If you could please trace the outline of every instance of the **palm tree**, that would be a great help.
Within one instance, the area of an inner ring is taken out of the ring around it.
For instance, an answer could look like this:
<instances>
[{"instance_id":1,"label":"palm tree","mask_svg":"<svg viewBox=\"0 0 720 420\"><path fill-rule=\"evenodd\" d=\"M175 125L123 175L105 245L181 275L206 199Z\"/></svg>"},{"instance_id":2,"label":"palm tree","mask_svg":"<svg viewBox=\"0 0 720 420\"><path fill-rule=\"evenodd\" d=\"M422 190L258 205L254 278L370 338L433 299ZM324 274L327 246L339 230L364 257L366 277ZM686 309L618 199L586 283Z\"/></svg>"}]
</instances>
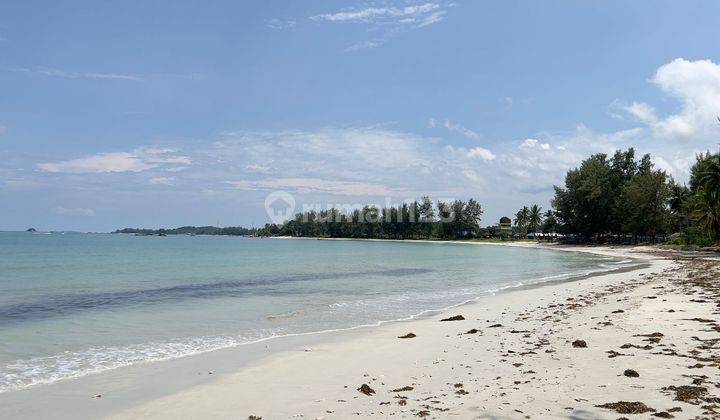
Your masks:
<instances>
[{"instance_id":1,"label":"palm tree","mask_svg":"<svg viewBox=\"0 0 720 420\"><path fill-rule=\"evenodd\" d=\"M717 194L707 188L703 187L696 194L696 204L694 213L697 218L698 224L706 230L711 236L713 240L718 240L720 237L720 201Z\"/></svg>"},{"instance_id":2,"label":"palm tree","mask_svg":"<svg viewBox=\"0 0 720 420\"><path fill-rule=\"evenodd\" d=\"M668 201L669 206L671 210L677 214L683 213L690 198L690 192L687 187L676 184L671 181L670 192L670 197Z\"/></svg>"},{"instance_id":3,"label":"palm tree","mask_svg":"<svg viewBox=\"0 0 720 420\"><path fill-rule=\"evenodd\" d=\"M515 223L518 228L520 236L524 237L527 229L527 225L529 220L530 212L529 207L525 206L515 214Z\"/></svg>"},{"instance_id":4,"label":"palm tree","mask_svg":"<svg viewBox=\"0 0 720 420\"><path fill-rule=\"evenodd\" d=\"M716 155L709 156L705 164L699 173L698 179L700 186L706 188L710 193L716 197L720 197L720 154L714 154Z\"/></svg>"},{"instance_id":5,"label":"palm tree","mask_svg":"<svg viewBox=\"0 0 720 420\"><path fill-rule=\"evenodd\" d=\"M543 232L547 234L556 232L558 227L558 222L553 211L548 209L543 216L543 220L541 228Z\"/></svg>"},{"instance_id":6,"label":"palm tree","mask_svg":"<svg viewBox=\"0 0 720 420\"><path fill-rule=\"evenodd\" d=\"M528 224L530 232L536 233L539 231L542 220L542 208L536 204L530 208L528 220Z\"/></svg>"}]
</instances>

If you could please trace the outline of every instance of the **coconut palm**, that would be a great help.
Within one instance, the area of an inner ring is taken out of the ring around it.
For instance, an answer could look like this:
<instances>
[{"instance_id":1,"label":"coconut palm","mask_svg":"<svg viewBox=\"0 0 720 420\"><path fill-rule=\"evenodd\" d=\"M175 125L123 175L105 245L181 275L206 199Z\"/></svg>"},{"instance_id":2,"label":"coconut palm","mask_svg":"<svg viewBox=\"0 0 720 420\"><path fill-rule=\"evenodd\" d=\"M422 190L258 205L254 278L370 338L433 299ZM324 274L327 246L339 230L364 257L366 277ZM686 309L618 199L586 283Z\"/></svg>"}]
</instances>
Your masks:
<instances>
[{"instance_id":1,"label":"coconut palm","mask_svg":"<svg viewBox=\"0 0 720 420\"><path fill-rule=\"evenodd\" d=\"M539 231L542 220L542 209L539 205L535 204L530 208L528 220L528 227L530 232L536 233Z\"/></svg>"},{"instance_id":2,"label":"coconut palm","mask_svg":"<svg viewBox=\"0 0 720 420\"><path fill-rule=\"evenodd\" d=\"M703 187L695 194L695 209L694 214L697 218L698 225L705 229L705 231L709 233L714 240L720 239L720 201L717 194L707 188Z\"/></svg>"},{"instance_id":3,"label":"coconut palm","mask_svg":"<svg viewBox=\"0 0 720 420\"><path fill-rule=\"evenodd\" d=\"M698 180L701 187L705 188L716 197L720 197L720 154L715 154L707 158L705 163L699 172Z\"/></svg>"},{"instance_id":4,"label":"coconut palm","mask_svg":"<svg viewBox=\"0 0 720 420\"><path fill-rule=\"evenodd\" d=\"M671 181L670 190L670 197L668 200L668 205L672 211L678 214L683 213L690 198L690 192L688 188L675 183Z\"/></svg>"},{"instance_id":5,"label":"coconut palm","mask_svg":"<svg viewBox=\"0 0 720 420\"><path fill-rule=\"evenodd\" d=\"M519 233L521 237L524 237L527 230L527 226L529 221L530 213L529 207L525 206L515 214L515 223L518 228Z\"/></svg>"}]
</instances>

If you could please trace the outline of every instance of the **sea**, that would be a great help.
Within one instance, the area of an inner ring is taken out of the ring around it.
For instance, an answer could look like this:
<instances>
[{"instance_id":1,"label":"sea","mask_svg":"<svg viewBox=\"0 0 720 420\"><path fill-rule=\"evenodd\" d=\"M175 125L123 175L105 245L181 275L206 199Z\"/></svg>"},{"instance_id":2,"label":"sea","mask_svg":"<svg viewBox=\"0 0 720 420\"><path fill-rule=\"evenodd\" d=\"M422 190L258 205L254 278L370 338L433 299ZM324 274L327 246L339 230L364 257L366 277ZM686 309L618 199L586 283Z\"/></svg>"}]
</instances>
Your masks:
<instances>
[{"instance_id":1,"label":"sea","mask_svg":"<svg viewBox=\"0 0 720 420\"><path fill-rule=\"evenodd\" d=\"M515 288L576 279L589 274L621 269L635 262L581 253L525 248L453 243L257 238L219 236L137 236L122 234L0 232L0 394L132 365L170 359L291 335L318 334L345 329L370 327L388 322L415 318Z\"/></svg>"}]
</instances>

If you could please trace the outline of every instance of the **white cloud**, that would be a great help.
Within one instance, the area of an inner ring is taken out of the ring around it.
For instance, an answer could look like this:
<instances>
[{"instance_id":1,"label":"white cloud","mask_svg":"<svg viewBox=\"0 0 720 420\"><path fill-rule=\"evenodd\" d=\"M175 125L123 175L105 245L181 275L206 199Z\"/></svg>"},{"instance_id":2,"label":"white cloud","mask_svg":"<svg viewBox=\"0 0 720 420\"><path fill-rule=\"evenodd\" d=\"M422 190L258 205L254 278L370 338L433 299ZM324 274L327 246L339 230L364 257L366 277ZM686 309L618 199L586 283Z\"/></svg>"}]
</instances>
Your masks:
<instances>
[{"instance_id":1,"label":"white cloud","mask_svg":"<svg viewBox=\"0 0 720 420\"><path fill-rule=\"evenodd\" d=\"M265 173L269 172L270 168L269 166L260 165L254 164L248 164L250 165L245 165L245 170L252 173Z\"/></svg>"},{"instance_id":2,"label":"white cloud","mask_svg":"<svg viewBox=\"0 0 720 420\"><path fill-rule=\"evenodd\" d=\"M151 178L148 182L152 185L172 185L174 180L174 178L170 177L153 177L155 178Z\"/></svg>"},{"instance_id":3,"label":"white cloud","mask_svg":"<svg viewBox=\"0 0 720 420\"><path fill-rule=\"evenodd\" d=\"M644 123L654 124L658 120L655 109L651 106L646 103L642 102L633 102L631 105L624 107L625 111L635 117L640 121Z\"/></svg>"},{"instance_id":4,"label":"white cloud","mask_svg":"<svg viewBox=\"0 0 720 420\"><path fill-rule=\"evenodd\" d=\"M125 74L107 73L85 73L84 77L91 79L103 79L118 80L139 81L144 80L138 76Z\"/></svg>"},{"instance_id":5,"label":"white cloud","mask_svg":"<svg viewBox=\"0 0 720 420\"><path fill-rule=\"evenodd\" d=\"M315 178L279 178L277 179L267 179L256 181L249 181L245 180L237 181L229 181L228 183L239 189L250 190L287 190L301 194L314 193L348 196L389 196L396 193L384 185L380 185L357 182L330 180Z\"/></svg>"},{"instance_id":6,"label":"white cloud","mask_svg":"<svg viewBox=\"0 0 720 420\"><path fill-rule=\"evenodd\" d=\"M432 176L437 166L432 162L437 158L432 151L438 148L438 139L373 127L352 127L348 128L329 128L312 131L251 132L247 131L228 132L207 152L208 162L214 168L203 175L217 181L240 180L234 185L248 189L278 189L284 187L305 193L326 193L352 195L391 195L395 197L435 187L440 181ZM286 184L270 183L269 179L281 179ZM304 182L317 182L313 186Z\"/></svg>"},{"instance_id":7,"label":"white cloud","mask_svg":"<svg viewBox=\"0 0 720 420\"><path fill-rule=\"evenodd\" d=\"M428 119L427 128L428 128L432 129L436 127L436 120L434 118L430 118Z\"/></svg>"},{"instance_id":8,"label":"white cloud","mask_svg":"<svg viewBox=\"0 0 720 420\"><path fill-rule=\"evenodd\" d=\"M450 156L463 158L466 159L478 159L484 161L491 161L496 159L496 155L489 150L481 147L476 147L468 149L461 147L455 147L451 145L447 145L445 149L449 154Z\"/></svg>"},{"instance_id":9,"label":"white cloud","mask_svg":"<svg viewBox=\"0 0 720 420\"><path fill-rule=\"evenodd\" d=\"M662 139L703 140L717 127L717 117L720 113L720 65L708 60L689 61L682 58L678 58L658 68L651 81L655 84L667 95L679 101L681 106L679 112L662 117L657 115L656 109L647 103L639 102L634 102L623 109L652 129L655 136Z\"/></svg>"},{"instance_id":10,"label":"white cloud","mask_svg":"<svg viewBox=\"0 0 720 420\"><path fill-rule=\"evenodd\" d=\"M95 216L94 210L87 208L68 208L60 206L53 209L56 214L64 216L77 216L90 217Z\"/></svg>"},{"instance_id":11,"label":"white cloud","mask_svg":"<svg viewBox=\"0 0 720 420\"><path fill-rule=\"evenodd\" d=\"M336 22L374 22L380 20L390 19L392 21L403 23L416 22L417 20L424 21L432 16L441 9L441 5L434 3L424 3L426 4L401 7L368 7L364 9L352 9L344 11L332 13L322 14L311 17L314 20L322 20Z\"/></svg>"},{"instance_id":12,"label":"white cloud","mask_svg":"<svg viewBox=\"0 0 720 420\"><path fill-rule=\"evenodd\" d=\"M447 119L446 119L444 123L444 127L450 131L457 132L466 137L473 139L479 139L480 135L472 130L461 125L456 123L453 123Z\"/></svg>"},{"instance_id":13,"label":"white cloud","mask_svg":"<svg viewBox=\"0 0 720 420\"><path fill-rule=\"evenodd\" d=\"M541 143L537 140L535 139L529 138L525 140L524 140L519 147L522 149L531 149L538 148L542 150L550 150L550 145L547 143Z\"/></svg>"},{"instance_id":14,"label":"white cloud","mask_svg":"<svg viewBox=\"0 0 720 420\"><path fill-rule=\"evenodd\" d=\"M273 18L268 21L266 26L271 29L278 30L288 29L293 28L297 25L297 21L294 19L283 19Z\"/></svg>"},{"instance_id":15,"label":"white cloud","mask_svg":"<svg viewBox=\"0 0 720 420\"><path fill-rule=\"evenodd\" d=\"M401 7L394 3L383 2L369 5L363 8L351 8L329 13L318 14L309 18L318 22L329 22L339 24L347 23L364 25L368 27L368 31L377 35L371 39L357 42L347 48L348 52L377 47L392 37L402 32L423 28L444 20L448 9L453 3L441 2L427 2L423 3L413 2Z\"/></svg>"},{"instance_id":16,"label":"white cloud","mask_svg":"<svg viewBox=\"0 0 720 420\"><path fill-rule=\"evenodd\" d=\"M486 161L490 161L495 159L496 157L490 150L480 147L476 147L469 150L467 154L468 158L478 158Z\"/></svg>"},{"instance_id":17,"label":"white cloud","mask_svg":"<svg viewBox=\"0 0 720 420\"><path fill-rule=\"evenodd\" d=\"M171 153L172 149L147 149L142 148L129 152L120 152L102 153L81 158L63 161L46 163L41 163L37 165L43 171L55 173L100 173L123 172L140 172L155 168L163 164L171 163L176 164L189 164L193 161L186 156L169 156L166 154Z\"/></svg>"},{"instance_id":18,"label":"white cloud","mask_svg":"<svg viewBox=\"0 0 720 420\"><path fill-rule=\"evenodd\" d=\"M71 72L53 68L36 67L34 68L15 68L13 71L30 74L37 74L50 77L54 77L70 79L90 79L111 80L134 81L140 81L145 80L140 76L131 74L111 73L89 72Z\"/></svg>"},{"instance_id":19,"label":"white cloud","mask_svg":"<svg viewBox=\"0 0 720 420\"><path fill-rule=\"evenodd\" d=\"M38 164L39 168L47 172L64 173L92 173L115 172L138 172L154 168L155 166L144 162L139 158L131 153L123 152L116 152L114 153L103 153L82 158L59 162Z\"/></svg>"}]
</instances>

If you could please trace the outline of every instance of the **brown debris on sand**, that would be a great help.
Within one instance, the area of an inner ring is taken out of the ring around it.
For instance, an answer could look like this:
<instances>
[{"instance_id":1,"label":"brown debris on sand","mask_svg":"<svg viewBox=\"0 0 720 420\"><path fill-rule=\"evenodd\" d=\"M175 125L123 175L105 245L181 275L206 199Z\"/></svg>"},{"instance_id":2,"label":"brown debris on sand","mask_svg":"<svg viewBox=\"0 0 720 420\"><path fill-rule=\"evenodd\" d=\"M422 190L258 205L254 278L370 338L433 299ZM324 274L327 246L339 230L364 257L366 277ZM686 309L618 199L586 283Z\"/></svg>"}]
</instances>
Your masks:
<instances>
[{"instance_id":1,"label":"brown debris on sand","mask_svg":"<svg viewBox=\"0 0 720 420\"><path fill-rule=\"evenodd\" d=\"M248 420L262 420L262 417L260 416L250 415L249 417L248 415Z\"/></svg>"},{"instance_id":2,"label":"brown debris on sand","mask_svg":"<svg viewBox=\"0 0 720 420\"><path fill-rule=\"evenodd\" d=\"M692 404L697 404L700 402L698 400L708 392L706 387L686 385L675 387L677 386L672 385L667 387L661 388L665 391L674 391L676 395L675 396L675 400L676 400Z\"/></svg>"},{"instance_id":3,"label":"brown debris on sand","mask_svg":"<svg viewBox=\"0 0 720 420\"><path fill-rule=\"evenodd\" d=\"M458 321L465 320L465 319L463 315L456 315L451 317L439 320L442 322L443 321Z\"/></svg>"},{"instance_id":4,"label":"brown debris on sand","mask_svg":"<svg viewBox=\"0 0 720 420\"><path fill-rule=\"evenodd\" d=\"M403 339L415 338L416 336L417 335L411 332L405 335L397 337Z\"/></svg>"},{"instance_id":5,"label":"brown debris on sand","mask_svg":"<svg viewBox=\"0 0 720 420\"><path fill-rule=\"evenodd\" d=\"M583 340L576 340L572 342L572 346L575 348L585 348L587 347L587 343Z\"/></svg>"},{"instance_id":6,"label":"brown debris on sand","mask_svg":"<svg viewBox=\"0 0 720 420\"><path fill-rule=\"evenodd\" d=\"M635 337L664 337L664 334L663 334L659 332L653 332L655 333L645 334L637 334L633 336Z\"/></svg>"},{"instance_id":7,"label":"brown debris on sand","mask_svg":"<svg viewBox=\"0 0 720 420\"><path fill-rule=\"evenodd\" d=\"M405 386L403 387L391 390L390 392L396 393L398 392L411 391L415 388L411 386Z\"/></svg>"},{"instance_id":8,"label":"brown debris on sand","mask_svg":"<svg viewBox=\"0 0 720 420\"><path fill-rule=\"evenodd\" d=\"M619 401L614 403L607 403L600 405L595 406L599 408L604 408L614 410L621 414L640 414L648 412L655 412L656 410L649 407L643 403L638 401L632 402L623 401Z\"/></svg>"},{"instance_id":9,"label":"brown debris on sand","mask_svg":"<svg viewBox=\"0 0 720 420\"><path fill-rule=\"evenodd\" d=\"M466 334L475 334L479 332L479 330L474 328L470 330L465 333Z\"/></svg>"},{"instance_id":10,"label":"brown debris on sand","mask_svg":"<svg viewBox=\"0 0 720 420\"><path fill-rule=\"evenodd\" d=\"M374 389L372 389L369 385L365 384L362 384L357 390L366 395L370 396L376 393Z\"/></svg>"},{"instance_id":11,"label":"brown debris on sand","mask_svg":"<svg viewBox=\"0 0 720 420\"><path fill-rule=\"evenodd\" d=\"M638 334L633 336L636 337L648 337L643 341L647 341L658 344L660 341L664 336L665 335L659 332L653 332L655 333L647 334Z\"/></svg>"},{"instance_id":12,"label":"brown debris on sand","mask_svg":"<svg viewBox=\"0 0 720 420\"><path fill-rule=\"evenodd\" d=\"M662 418L674 418L674 416L668 412L667 411L663 411L661 412L654 413L651 415L657 417Z\"/></svg>"},{"instance_id":13,"label":"brown debris on sand","mask_svg":"<svg viewBox=\"0 0 720 420\"><path fill-rule=\"evenodd\" d=\"M623 373L623 375L627 377L631 377L635 378L640 376L638 372L632 369L626 369Z\"/></svg>"}]
</instances>

